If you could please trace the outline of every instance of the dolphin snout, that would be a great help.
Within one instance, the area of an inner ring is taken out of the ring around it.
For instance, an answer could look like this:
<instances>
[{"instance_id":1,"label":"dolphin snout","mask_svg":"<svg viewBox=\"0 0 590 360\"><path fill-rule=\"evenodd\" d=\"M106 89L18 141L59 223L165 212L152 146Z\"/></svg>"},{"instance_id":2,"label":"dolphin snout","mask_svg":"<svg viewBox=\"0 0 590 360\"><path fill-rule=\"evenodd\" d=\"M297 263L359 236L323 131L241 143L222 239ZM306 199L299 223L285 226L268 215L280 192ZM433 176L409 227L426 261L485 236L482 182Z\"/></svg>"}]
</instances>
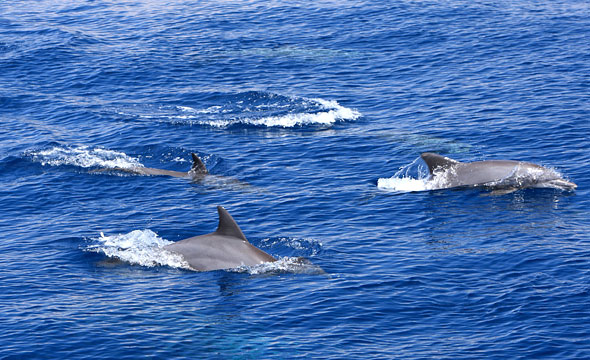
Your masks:
<instances>
[{"instance_id":1,"label":"dolphin snout","mask_svg":"<svg viewBox=\"0 0 590 360\"><path fill-rule=\"evenodd\" d=\"M551 183L553 185L556 187L567 190L573 190L577 188L577 184L574 183L570 181L562 179L555 179L557 180L552 180Z\"/></svg>"}]
</instances>

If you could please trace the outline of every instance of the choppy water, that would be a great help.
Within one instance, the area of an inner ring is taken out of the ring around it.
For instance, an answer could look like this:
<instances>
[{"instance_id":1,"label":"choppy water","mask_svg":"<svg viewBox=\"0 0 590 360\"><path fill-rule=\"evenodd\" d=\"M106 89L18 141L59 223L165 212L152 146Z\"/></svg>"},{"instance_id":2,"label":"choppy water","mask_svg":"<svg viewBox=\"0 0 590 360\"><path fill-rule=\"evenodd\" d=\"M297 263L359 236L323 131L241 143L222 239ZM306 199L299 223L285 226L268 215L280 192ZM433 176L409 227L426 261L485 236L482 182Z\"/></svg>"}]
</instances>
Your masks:
<instances>
[{"instance_id":1,"label":"choppy water","mask_svg":"<svg viewBox=\"0 0 590 360\"><path fill-rule=\"evenodd\" d=\"M0 3L0 312L0 358L297 358L502 358L590 358L590 191L590 5L582 0L524 2L421 1L385 2L258 2L41 1ZM550 167L579 185L575 192L532 188L497 197L479 189L425 191L425 168L418 155L427 150L465 161L492 159L524 160ZM161 250L165 244L215 230L217 204L228 208L252 244L280 259L277 263L212 272L190 272L182 259ZM101 169L144 166L187 172L192 151L202 157L212 175L200 182Z\"/></svg>"}]
</instances>

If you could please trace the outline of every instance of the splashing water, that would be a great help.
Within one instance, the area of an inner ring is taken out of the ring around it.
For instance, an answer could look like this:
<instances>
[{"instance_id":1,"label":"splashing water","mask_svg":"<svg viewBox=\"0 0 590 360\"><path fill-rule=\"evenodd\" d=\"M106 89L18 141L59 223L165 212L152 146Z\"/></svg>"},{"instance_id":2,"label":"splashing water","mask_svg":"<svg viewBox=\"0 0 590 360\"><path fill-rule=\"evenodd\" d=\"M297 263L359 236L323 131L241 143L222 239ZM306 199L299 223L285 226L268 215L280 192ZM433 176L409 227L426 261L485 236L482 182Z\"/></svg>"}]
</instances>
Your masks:
<instances>
[{"instance_id":1,"label":"splashing water","mask_svg":"<svg viewBox=\"0 0 590 360\"><path fill-rule=\"evenodd\" d=\"M91 239L95 242L84 250L86 251L100 253L112 258L116 258L131 264L149 267L160 266L167 266L175 268L187 269L191 269L188 263L179 255L163 249L166 245L174 243L163 239L149 229L147 230L135 230L130 233L106 236L102 232L99 238Z\"/></svg>"},{"instance_id":2,"label":"splashing water","mask_svg":"<svg viewBox=\"0 0 590 360\"><path fill-rule=\"evenodd\" d=\"M402 192L425 191L433 189L435 185L429 179L428 171L424 168L420 162L420 156L407 165L403 166L390 178L378 178L377 187L382 190ZM417 178L412 177L412 173L417 173Z\"/></svg>"},{"instance_id":3,"label":"splashing water","mask_svg":"<svg viewBox=\"0 0 590 360\"><path fill-rule=\"evenodd\" d=\"M358 111L340 105L337 101L318 98L309 98L285 96L271 93L251 91L231 96L231 100L222 105L212 105L202 109L195 108L188 106L135 106L114 110L117 114L139 119L177 124L200 125L223 128L238 124L265 127L275 127L290 128L298 126L315 125L328 126L340 121L350 121L358 119L362 114Z\"/></svg>"},{"instance_id":4,"label":"splashing water","mask_svg":"<svg viewBox=\"0 0 590 360\"><path fill-rule=\"evenodd\" d=\"M64 165L70 165L85 168L99 167L108 168L118 168L129 169L143 166L137 158L131 157L122 152L100 148L90 148L86 146L70 147L62 147L56 146L50 149L32 152L29 153L32 157L34 161L38 161L43 165L59 166Z\"/></svg>"}]
</instances>

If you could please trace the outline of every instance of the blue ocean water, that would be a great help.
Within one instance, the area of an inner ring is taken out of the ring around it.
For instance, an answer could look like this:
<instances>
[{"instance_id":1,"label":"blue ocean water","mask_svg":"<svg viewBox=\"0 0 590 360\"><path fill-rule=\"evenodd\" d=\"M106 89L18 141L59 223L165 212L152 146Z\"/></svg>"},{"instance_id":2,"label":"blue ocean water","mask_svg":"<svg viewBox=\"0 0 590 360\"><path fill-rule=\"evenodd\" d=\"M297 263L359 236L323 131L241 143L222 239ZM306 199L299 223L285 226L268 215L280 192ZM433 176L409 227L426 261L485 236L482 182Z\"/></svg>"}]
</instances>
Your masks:
<instances>
[{"instance_id":1,"label":"blue ocean water","mask_svg":"<svg viewBox=\"0 0 590 360\"><path fill-rule=\"evenodd\" d=\"M178 358L306 358L489 359L590 358L590 52L590 5L585 1L427 1L315 2L119 1L64 1L0 2L0 359L88 358L95 359ZM493 159L528 160L554 169L579 185L574 192L546 189L526 189L495 197L482 190L407 191L425 174L420 152L437 152L462 161ZM189 271L160 248L168 243L215 230L217 223L216 205L227 207L252 244L280 259L275 265L207 272ZM191 151L201 155L212 176L200 182L101 169L138 166L188 171ZM406 191L376 186L381 178L408 184ZM311 264L298 267L296 258L305 257Z\"/></svg>"}]
</instances>

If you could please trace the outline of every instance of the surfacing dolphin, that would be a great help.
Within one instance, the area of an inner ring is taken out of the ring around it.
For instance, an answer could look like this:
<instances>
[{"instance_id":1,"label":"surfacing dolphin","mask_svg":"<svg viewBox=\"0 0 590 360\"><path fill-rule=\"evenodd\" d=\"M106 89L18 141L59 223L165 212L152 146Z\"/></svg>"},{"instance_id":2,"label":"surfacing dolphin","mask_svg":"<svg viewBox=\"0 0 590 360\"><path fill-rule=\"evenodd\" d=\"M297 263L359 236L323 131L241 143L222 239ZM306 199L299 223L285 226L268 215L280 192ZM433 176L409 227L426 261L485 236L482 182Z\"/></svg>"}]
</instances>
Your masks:
<instances>
[{"instance_id":1,"label":"surfacing dolphin","mask_svg":"<svg viewBox=\"0 0 590 360\"><path fill-rule=\"evenodd\" d=\"M201 159L195 153L191 153L193 163L191 168L189 171L185 172L138 166L134 166L129 168L115 167L99 169L91 172L103 172L114 171L123 172L140 175L157 176L169 176L179 178L184 178L194 182L200 182L206 185L216 187L233 188L236 190L252 189L251 185L236 178L210 174Z\"/></svg>"},{"instance_id":2,"label":"surfacing dolphin","mask_svg":"<svg viewBox=\"0 0 590 360\"><path fill-rule=\"evenodd\" d=\"M219 220L218 229L214 232L209 234L196 236L179 241L173 244L166 245L164 249L181 255L193 269L200 271L205 271L235 268L241 266L251 266L267 262L273 262L277 260L270 255L250 244L233 218L222 206L218 206Z\"/></svg>"},{"instance_id":3,"label":"surfacing dolphin","mask_svg":"<svg viewBox=\"0 0 590 360\"><path fill-rule=\"evenodd\" d=\"M557 171L528 162L508 160L494 160L478 161L467 163L460 162L434 153L424 153L420 155L428 166L431 179L439 189L459 187L481 187L493 189L495 194L509 193L522 188L551 188L570 191L578 186L574 183L563 179Z\"/></svg>"},{"instance_id":4,"label":"surfacing dolphin","mask_svg":"<svg viewBox=\"0 0 590 360\"><path fill-rule=\"evenodd\" d=\"M113 170L128 172L136 174L145 175L168 176L182 178L190 178L194 180L202 179L206 175L208 174L208 170L202 161L195 153L191 153L193 163L191 168L188 172L184 172L161 169L138 166L130 168L114 168Z\"/></svg>"}]
</instances>

